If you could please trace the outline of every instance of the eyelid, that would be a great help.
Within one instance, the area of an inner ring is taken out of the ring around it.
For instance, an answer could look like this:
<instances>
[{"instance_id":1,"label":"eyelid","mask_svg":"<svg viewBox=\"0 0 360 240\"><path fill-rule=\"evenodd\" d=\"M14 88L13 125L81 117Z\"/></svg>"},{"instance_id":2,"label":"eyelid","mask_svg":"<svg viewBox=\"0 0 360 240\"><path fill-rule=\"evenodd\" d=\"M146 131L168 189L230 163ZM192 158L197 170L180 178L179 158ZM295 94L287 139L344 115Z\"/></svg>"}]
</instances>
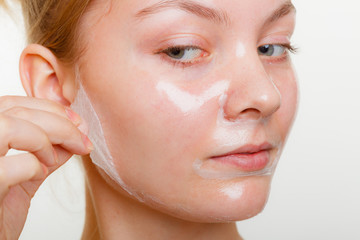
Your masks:
<instances>
[{"instance_id":1,"label":"eyelid","mask_svg":"<svg viewBox=\"0 0 360 240\"><path fill-rule=\"evenodd\" d=\"M161 60L174 65L175 66L179 66L184 68L186 67L190 67L204 63L208 60L211 55L212 50L211 45L206 39L199 35L190 33L189 34L185 33L186 34L181 34L169 36L170 37L165 38L158 43L154 49L153 54L161 57ZM165 53L170 50L174 48L179 48L184 49L189 48L198 49L202 51L201 56L198 57L189 61L185 61L173 59Z\"/></svg>"},{"instance_id":2,"label":"eyelid","mask_svg":"<svg viewBox=\"0 0 360 240\"><path fill-rule=\"evenodd\" d=\"M262 46L267 44L271 44L275 45L276 44L280 45L285 44L290 44L291 42L291 35L290 37L287 33L283 33L279 32L281 33L274 33L261 38L262 39L258 42L258 46Z\"/></svg>"},{"instance_id":3,"label":"eyelid","mask_svg":"<svg viewBox=\"0 0 360 240\"><path fill-rule=\"evenodd\" d=\"M203 50L207 49L208 52L211 51L210 45L208 41L204 38L199 35L195 34L189 34L191 33L187 34L180 34L167 37L160 41L155 48L156 49L154 52L171 47L178 46L193 46L199 48Z\"/></svg>"},{"instance_id":4,"label":"eyelid","mask_svg":"<svg viewBox=\"0 0 360 240\"><path fill-rule=\"evenodd\" d=\"M189 48L190 49L198 49L202 51L207 52L207 51L198 46L192 45L173 45L175 46L170 46L166 48L156 50L154 53L155 54L159 54L164 53L169 50L178 48L179 49L184 50Z\"/></svg>"},{"instance_id":5,"label":"eyelid","mask_svg":"<svg viewBox=\"0 0 360 240\"><path fill-rule=\"evenodd\" d=\"M272 32L265 35L261 36L260 41L261 44L268 42L290 42L293 32L285 31L275 31L277 32Z\"/></svg>"}]
</instances>

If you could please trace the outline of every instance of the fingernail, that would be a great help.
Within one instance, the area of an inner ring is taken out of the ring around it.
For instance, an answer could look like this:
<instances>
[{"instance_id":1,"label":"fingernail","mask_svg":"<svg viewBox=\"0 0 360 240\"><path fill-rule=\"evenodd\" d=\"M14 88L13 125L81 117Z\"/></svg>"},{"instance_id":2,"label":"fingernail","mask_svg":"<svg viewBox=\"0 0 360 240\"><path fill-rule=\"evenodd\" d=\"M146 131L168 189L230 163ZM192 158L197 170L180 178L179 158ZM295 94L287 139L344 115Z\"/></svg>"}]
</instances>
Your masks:
<instances>
[{"instance_id":1,"label":"fingernail","mask_svg":"<svg viewBox=\"0 0 360 240\"><path fill-rule=\"evenodd\" d=\"M89 131L89 129L87 123L84 121L82 121L80 125L76 127L81 131L79 132L83 133L84 135L88 135Z\"/></svg>"},{"instance_id":2,"label":"fingernail","mask_svg":"<svg viewBox=\"0 0 360 240\"><path fill-rule=\"evenodd\" d=\"M84 144L87 149L91 151L94 150L94 147L92 143L88 137L84 134L82 134L82 139Z\"/></svg>"},{"instance_id":3,"label":"fingernail","mask_svg":"<svg viewBox=\"0 0 360 240\"><path fill-rule=\"evenodd\" d=\"M65 111L68 117L75 125L79 125L81 123L81 119L79 115L74 112L73 110L68 107L65 107Z\"/></svg>"}]
</instances>

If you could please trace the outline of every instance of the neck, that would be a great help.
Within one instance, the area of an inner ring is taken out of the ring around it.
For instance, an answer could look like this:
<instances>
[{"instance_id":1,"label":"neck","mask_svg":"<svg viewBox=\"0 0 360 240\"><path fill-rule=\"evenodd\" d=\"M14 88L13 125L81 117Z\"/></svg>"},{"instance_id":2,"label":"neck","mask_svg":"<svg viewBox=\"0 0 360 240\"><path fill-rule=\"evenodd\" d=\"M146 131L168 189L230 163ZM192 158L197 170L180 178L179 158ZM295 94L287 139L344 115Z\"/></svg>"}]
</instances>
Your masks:
<instances>
[{"instance_id":1,"label":"neck","mask_svg":"<svg viewBox=\"0 0 360 240\"><path fill-rule=\"evenodd\" d=\"M83 160L87 178L86 201L86 212L85 225L82 239L158 239L160 240L165 239L200 239L213 240L222 239L237 240L241 239L238 234L235 223L195 223L179 219L160 212L149 207L144 204L137 201L116 190L106 182L89 158Z\"/></svg>"}]
</instances>

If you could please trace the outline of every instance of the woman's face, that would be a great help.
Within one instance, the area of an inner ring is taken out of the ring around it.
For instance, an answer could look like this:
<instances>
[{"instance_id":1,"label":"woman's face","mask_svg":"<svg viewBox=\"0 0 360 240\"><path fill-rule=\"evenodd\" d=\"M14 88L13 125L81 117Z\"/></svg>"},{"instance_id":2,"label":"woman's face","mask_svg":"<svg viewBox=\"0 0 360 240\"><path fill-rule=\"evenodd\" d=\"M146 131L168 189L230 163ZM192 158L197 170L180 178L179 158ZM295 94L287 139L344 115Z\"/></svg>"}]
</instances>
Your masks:
<instances>
[{"instance_id":1,"label":"woman's face","mask_svg":"<svg viewBox=\"0 0 360 240\"><path fill-rule=\"evenodd\" d=\"M267 200L272 174L294 118L297 102L297 86L294 71L287 51L295 22L295 12L290 2L285 0L196 0L188 1L164 0L124 0L94 3L88 10L81 23L81 39L86 48L79 64L83 85L100 119L116 170L126 185L148 205L166 213L185 219L205 222L241 220L255 215L261 211ZM119 194L130 196L126 192L119 190Z\"/></svg>"}]
</instances>

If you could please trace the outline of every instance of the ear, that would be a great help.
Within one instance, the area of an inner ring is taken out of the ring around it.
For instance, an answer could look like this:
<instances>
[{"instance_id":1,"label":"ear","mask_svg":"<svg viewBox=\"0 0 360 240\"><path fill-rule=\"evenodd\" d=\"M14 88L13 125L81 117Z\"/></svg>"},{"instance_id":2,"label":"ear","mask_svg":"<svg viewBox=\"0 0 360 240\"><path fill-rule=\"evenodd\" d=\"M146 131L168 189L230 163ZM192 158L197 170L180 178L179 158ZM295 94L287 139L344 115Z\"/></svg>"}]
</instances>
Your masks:
<instances>
[{"instance_id":1,"label":"ear","mask_svg":"<svg viewBox=\"0 0 360 240\"><path fill-rule=\"evenodd\" d=\"M27 46L22 53L20 60L20 75L23 86L28 96L47 99L57 102L65 106L69 106L75 98L76 92L75 74L73 69L60 62L50 50L38 44L32 44Z\"/></svg>"}]
</instances>

